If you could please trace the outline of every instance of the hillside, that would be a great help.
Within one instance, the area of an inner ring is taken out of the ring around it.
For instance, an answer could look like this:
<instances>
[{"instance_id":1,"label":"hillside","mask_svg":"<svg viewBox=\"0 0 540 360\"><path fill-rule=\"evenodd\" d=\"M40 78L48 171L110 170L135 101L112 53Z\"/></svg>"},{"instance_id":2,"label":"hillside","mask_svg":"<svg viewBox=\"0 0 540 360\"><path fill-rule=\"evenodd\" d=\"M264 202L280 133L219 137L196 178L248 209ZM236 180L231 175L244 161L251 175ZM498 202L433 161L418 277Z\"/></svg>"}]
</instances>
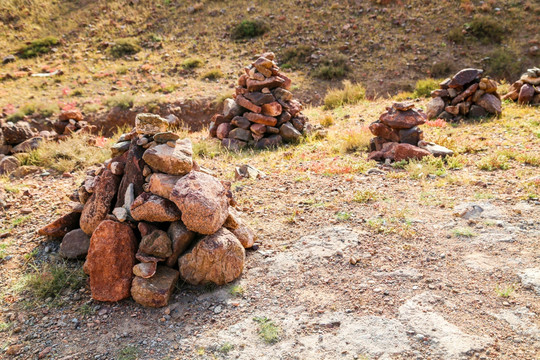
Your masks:
<instances>
[{"instance_id":1,"label":"hillside","mask_svg":"<svg viewBox=\"0 0 540 360\"><path fill-rule=\"evenodd\" d=\"M155 104L181 98L220 100L230 93L239 69L255 55L267 50L276 52L280 63L290 74L296 86L294 90L306 103L319 104L327 89L340 86L343 79L362 83L371 96L385 96L411 90L417 80L429 77L442 78L466 66L483 67L492 77L514 81L524 69L539 62L540 5L533 1L443 1L434 6L431 1L353 1L328 3L324 1L204 1L196 3L170 0L157 1L139 0L111 1L60 1L26 0L5 0L0 5L0 53L2 57L16 53L26 43L52 36L59 40L49 53L27 59L17 57L15 62L1 66L0 107L9 113L21 107L44 109L41 113L48 115L69 104L77 104L89 114L120 103L126 106ZM31 73L51 72L59 68L64 74L48 77L29 77ZM265 31L263 35L237 40L232 38L259 34L258 30ZM238 30L237 25L247 20L254 20Z\"/></svg>"}]
</instances>

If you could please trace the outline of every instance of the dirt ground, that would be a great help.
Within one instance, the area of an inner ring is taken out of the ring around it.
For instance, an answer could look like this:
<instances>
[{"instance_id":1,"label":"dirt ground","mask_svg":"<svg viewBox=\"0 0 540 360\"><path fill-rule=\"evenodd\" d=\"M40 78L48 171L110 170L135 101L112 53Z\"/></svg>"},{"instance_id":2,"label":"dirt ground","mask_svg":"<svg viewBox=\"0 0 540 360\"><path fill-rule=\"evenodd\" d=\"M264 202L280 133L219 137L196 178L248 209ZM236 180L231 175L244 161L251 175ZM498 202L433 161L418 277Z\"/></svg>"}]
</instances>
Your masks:
<instances>
[{"instance_id":1,"label":"dirt ground","mask_svg":"<svg viewBox=\"0 0 540 360\"><path fill-rule=\"evenodd\" d=\"M92 301L87 284L76 290L63 289L54 307L48 299L36 301L26 289L15 291L24 274L56 260L59 241L38 236L36 230L68 210L68 194L79 185L80 176L66 177L41 170L22 178L6 181L0 189L3 204L0 239L8 255L0 263L1 308L0 357L19 359L352 359L540 359L540 202L534 192L540 181L540 169L511 159L507 170L483 171L475 164L500 149L524 148L535 155L540 149L537 134L510 124L530 124L538 133L538 109L496 120L491 125L472 124L455 127L423 129L432 136L451 135L461 147L475 139L489 149L460 152L468 160L461 169L447 169L443 174L414 174L414 170L367 163L365 151L336 156L329 148L335 135L359 121L340 113L328 139L270 152L206 155L199 151L199 162L220 178L233 179L234 167L247 162L268 174L264 179L233 181L233 193L245 217L258 233L257 250L248 250L243 276L228 287L195 287L180 283L168 307L159 309L143 308L130 299L112 304ZM377 112L383 105L364 104L362 109L349 109L366 114L372 106ZM83 262L70 262L68 267L78 269ZM195 141L205 141L202 134L193 134ZM364 164L368 167L359 171L354 165Z\"/></svg>"}]
</instances>

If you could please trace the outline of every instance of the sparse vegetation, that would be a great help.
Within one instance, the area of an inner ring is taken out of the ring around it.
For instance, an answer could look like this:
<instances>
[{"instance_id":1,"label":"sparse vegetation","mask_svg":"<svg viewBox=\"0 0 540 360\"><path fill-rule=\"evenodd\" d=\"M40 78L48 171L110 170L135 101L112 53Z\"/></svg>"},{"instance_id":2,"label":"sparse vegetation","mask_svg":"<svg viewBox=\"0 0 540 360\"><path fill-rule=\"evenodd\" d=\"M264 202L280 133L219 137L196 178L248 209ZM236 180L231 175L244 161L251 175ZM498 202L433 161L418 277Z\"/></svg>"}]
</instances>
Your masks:
<instances>
[{"instance_id":1,"label":"sparse vegetation","mask_svg":"<svg viewBox=\"0 0 540 360\"><path fill-rule=\"evenodd\" d=\"M41 269L35 268L33 272L27 275L25 280L24 287L27 290L38 300L44 300L48 298L56 299L57 297L61 296L62 292L69 289L74 290L78 290L85 282L86 276L80 267L73 269L64 263L56 264L52 263L47 265Z\"/></svg>"},{"instance_id":2,"label":"sparse vegetation","mask_svg":"<svg viewBox=\"0 0 540 360\"><path fill-rule=\"evenodd\" d=\"M351 219L352 215L351 213L344 211L340 211L336 213L336 219L339 221L347 221Z\"/></svg>"},{"instance_id":3,"label":"sparse vegetation","mask_svg":"<svg viewBox=\"0 0 540 360\"><path fill-rule=\"evenodd\" d=\"M290 68L295 69L299 67L308 63L310 57L313 52L312 46L307 45L297 45L299 46L289 47L284 50L282 55L280 58L282 64L281 67L286 68Z\"/></svg>"},{"instance_id":4,"label":"sparse vegetation","mask_svg":"<svg viewBox=\"0 0 540 360\"><path fill-rule=\"evenodd\" d=\"M466 29L470 34L479 40L484 43L500 43L507 30L504 27L501 22L491 16L477 15L473 19L470 23L466 25Z\"/></svg>"},{"instance_id":5,"label":"sparse vegetation","mask_svg":"<svg viewBox=\"0 0 540 360\"><path fill-rule=\"evenodd\" d=\"M109 108L118 107L125 110L128 110L132 108L134 103L134 98L131 94L124 93L109 98L105 100L105 106L106 104Z\"/></svg>"},{"instance_id":6,"label":"sparse vegetation","mask_svg":"<svg viewBox=\"0 0 540 360\"><path fill-rule=\"evenodd\" d=\"M201 78L203 79L210 80L210 81L219 79L223 77L224 76L223 72L219 69L211 69L202 74Z\"/></svg>"},{"instance_id":7,"label":"sparse vegetation","mask_svg":"<svg viewBox=\"0 0 540 360\"><path fill-rule=\"evenodd\" d=\"M337 80L346 77L350 69L349 61L347 57L341 54L337 54L324 58L316 69L314 73L314 77L324 80Z\"/></svg>"},{"instance_id":8,"label":"sparse vegetation","mask_svg":"<svg viewBox=\"0 0 540 360\"><path fill-rule=\"evenodd\" d=\"M496 289L496 292L499 297L508 298L513 294L515 290L515 286L512 284L510 285L497 285L495 291Z\"/></svg>"},{"instance_id":9,"label":"sparse vegetation","mask_svg":"<svg viewBox=\"0 0 540 360\"><path fill-rule=\"evenodd\" d=\"M271 320L266 317L255 317L253 320L259 324L259 329L258 333L261 339L268 344L272 344L278 342L280 339L281 329Z\"/></svg>"},{"instance_id":10,"label":"sparse vegetation","mask_svg":"<svg viewBox=\"0 0 540 360\"><path fill-rule=\"evenodd\" d=\"M18 56L24 59L32 58L40 55L49 53L53 47L59 45L59 39L53 36L49 36L41 39L35 40L26 45L21 47L17 52Z\"/></svg>"},{"instance_id":11,"label":"sparse vegetation","mask_svg":"<svg viewBox=\"0 0 540 360\"><path fill-rule=\"evenodd\" d=\"M232 296L237 297L241 297L243 296L245 291L243 287L240 285L234 285L229 288L229 292Z\"/></svg>"},{"instance_id":12,"label":"sparse vegetation","mask_svg":"<svg viewBox=\"0 0 540 360\"><path fill-rule=\"evenodd\" d=\"M134 360L138 359L140 352L139 348L137 346L133 345L128 345L124 347L118 352L118 356L117 359L120 360Z\"/></svg>"},{"instance_id":13,"label":"sparse vegetation","mask_svg":"<svg viewBox=\"0 0 540 360\"><path fill-rule=\"evenodd\" d=\"M341 106L346 105L351 105L356 104L361 101L365 99L366 90L362 85L358 83L354 84L347 80L343 82L343 89L332 89L328 91L324 99L324 105L325 109L334 109Z\"/></svg>"},{"instance_id":14,"label":"sparse vegetation","mask_svg":"<svg viewBox=\"0 0 540 360\"><path fill-rule=\"evenodd\" d=\"M508 161L508 157L506 155L498 154L492 154L483 157L476 163L477 167L481 170L489 171L500 170L504 170L509 169L510 165Z\"/></svg>"},{"instance_id":15,"label":"sparse vegetation","mask_svg":"<svg viewBox=\"0 0 540 360\"><path fill-rule=\"evenodd\" d=\"M320 125L321 125L324 127L328 127L332 126L335 122L333 117L329 114L325 114L319 121Z\"/></svg>"},{"instance_id":16,"label":"sparse vegetation","mask_svg":"<svg viewBox=\"0 0 540 360\"><path fill-rule=\"evenodd\" d=\"M486 60L486 71L493 76L500 78L513 79L517 77L521 74L522 68L521 60L519 56L513 51L507 48L501 47L489 53Z\"/></svg>"},{"instance_id":17,"label":"sparse vegetation","mask_svg":"<svg viewBox=\"0 0 540 360\"><path fill-rule=\"evenodd\" d=\"M234 345L228 342L226 342L219 348L219 352L224 353L222 354L227 354L234 349Z\"/></svg>"},{"instance_id":18,"label":"sparse vegetation","mask_svg":"<svg viewBox=\"0 0 540 360\"><path fill-rule=\"evenodd\" d=\"M476 236L476 235L472 229L467 227L461 227L454 229L452 232L455 237L461 237L470 238Z\"/></svg>"},{"instance_id":19,"label":"sparse vegetation","mask_svg":"<svg viewBox=\"0 0 540 360\"><path fill-rule=\"evenodd\" d=\"M366 127L361 127L359 128L355 128L348 130L344 131L341 137L341 152L346 153L364 150L368 149L370 140L372 136L368 128Z\"/></svg>"},{"instance_id":20,"label":"sparse vegetation","mask_svg":"<svg viewBox=\"0 0 540 360\"><path fill-rule=\"evenodd\" d=\"M354 202L363 203L367 203L372 202L377 200L379 196L377 192L372 190L358 190L354 195L353 200Z\"/></svg>"},{"instance_id":21,"label":"sparse vegetation","mask_svg":"<svg viewBox=\"0 0 540 360\"><path fill-rule=\"evenodd\" d=\"M203 66L204 62L202 59L198 58L189 58L185 60L184 60L182 64L182 67L185 69L189 69L189 70L201 67Z\"/></svg>"},{"instance_id":22,"label":"sparse vegetation","mask_svg":"<svg viewBox=\"0 0 540 360\"><path fill-rule=\"evenodd\" d=\"M113 57L118 58L123 57L129 55L134 55L141 51L141 47L137 43L136 39L129 38L117 39L110 49L110 53Z\"/></svg>"},{"instance_id":23,"label":"sparse vegetation","mask_svg":"<svg viewBox=\"0 0 540 360\"><path fill-rule=\"evenodd\" d=\"M261 19L256 19L252 20L246 19L243 20L234 27L231 34L231 37L236 40L254 38L262 35L268 31L269 29L268 25Z\"/></svg>"},{"instance_id":24,"label":"sparse vegetation","mask_svg":"<svg viewBox=\"0 0 540 360\"><path fill-rule=\"evenodd\" d=\"M438 89L441 81L440 79L426 78L428 79L418 80L416 83L414 91L414 96L417 97L429 97L431 93L431 91Z\"/></svg>"}]
</instances>

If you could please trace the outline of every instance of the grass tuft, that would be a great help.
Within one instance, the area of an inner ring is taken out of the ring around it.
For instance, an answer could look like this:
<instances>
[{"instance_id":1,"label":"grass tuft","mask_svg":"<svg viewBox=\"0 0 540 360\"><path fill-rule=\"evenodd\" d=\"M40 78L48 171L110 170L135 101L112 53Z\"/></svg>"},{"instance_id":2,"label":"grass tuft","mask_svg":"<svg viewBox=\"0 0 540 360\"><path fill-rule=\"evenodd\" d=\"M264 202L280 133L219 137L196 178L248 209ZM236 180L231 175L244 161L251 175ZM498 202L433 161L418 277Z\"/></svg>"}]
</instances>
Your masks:
<instances>
[{"instance_id":1,"label":"grass tuft","mask_svg":"<svg viewBox=\"0 0 540 360\"><path fill-rule=\"evenodd\" d=\"M30 291L31 294L38 300L43 300L49 298L49 297L54 299L61 295L62 292L67 289L77 290L83 286L86 280L86 276L81 267L75 269L71 269L64 263L58 264L47 264L43 269L39 270L36 268L34 272L28 275L25 279L24 288Z\"/></svg>"},{"instance_id":2,"label":"grass tuft","mask_svg":"<svg viewBox=\"0 0 540 360\"><path fill-rule=\"evenodd\" d=\"M336 54L328 57L322 60L319 65L315 70L314 75L317 78L324 80L334 80L343 78L347 75L350 70L350 67L348 59L345 55L340 54Z\"/></svg>"},{"instance_id":3,"label":"grass tuft","mask_svg":"<svg viewBox=\"0 0 540 360\"><path fill-rule=\"evenodd\" d=\"M430 97L431 91L438 89L440 84L441 80L430 78L425 78L427 79L418 80L416 83L414 91L414 97Z\"/></svg>"},{"instance_id":4,"label":"grass tuft","mask_svg":"<svg viewBox=\"0 0 540 360\"><path fill-rule=\"evenodd\" d=\"M324 99L324 109L334 109L347 104L351 105L356 104L365 99L366 91L363 85L358 83L354 84L347 80L343 81L343 89L332 89L328 91Z\"/></svg>"},{"instance_id":5,"label":"grass tuft","mask_svg":"<svg viewBox=\"0 0 540 360\"><path fill-rule=\"evenodd\" d=\"M119 39L115 41L114 45L112 45L110 49L110 53L113 57L118 58L128 55L133 55L141 51L141 47L137 43L137 39L126 38L122 38L124 39Z\"/></svg>"},{"instance_id":6,"label":"grass tuft","mask_svg":"<svg viewBox=\"0 0 540 360\"><path fill-rule=\"evenodd\" d=\"M223 72L219 69L211 69L202 74L201 79L211 80L216 80L221 78L224 76Z\"/></svg>"},{"instance_id":7,"label":"grass tuft","mask_svg":"<svg viewBox=\"0 0 540 360\"><path fill-rule=\"evenodd\" d=\"M104 101L105 105L107 105L109 108L118 107L122 109L127 110L132 108L134 103L134 98L133 96L129 94L123 93L124 94L119 94L109 98Z\"/></svg>"},{"instance_id":8,"label":"grass tuft","mask_svg":"<svg viewBox=\"0 0 540 360\"><path fill-rule=\"evenodd\" d=\"M231 36L234 40L247 39L257 37L262 35L269 30L269 26L261 19L256 19L252 20L248 19L244 19L234 27L232 31Z\"/></svg>"},{"instance_id":9,"label":"grass tuft","mask_svg":"<svg viewBox=\"0 0 540 360\"><path fill-rule=\"evenodd\" d=\"M198 58L189 58L185 60L184 60L182 64L182 66L184 69L189 70L201 67L203 66L204 62L202 59Z\"/></svg>"},{"instance_id":10,"label":"grass tuft","mask_svg":"<svg viewBox=\"0 0 540 360\"><path fill-rule=\"evenodd\" d=\"M480 16L476 15L473 19L467 26L468 32L469 33L483 43L500 43L506 31L503 25L501 25L501 22L490 16Z\"/></svg>"},{"instance_id":11,"label":"grass tuft","mask_svg":"<svg viewBox=\"0 0 540 360\"><path fill-rule=\"evenodd\" d=\"M266 317L256 317L252 319L259 324L259 329L258 333L261 339L265 342L269 344L274 344L280 340L281 329L272 321Z\"/></svg>"},{"instance_id":12,"label":"grass tuft","mask_svg":"<svg viewBox=\"0 0 540 360\"><path fill-rule=\"evenodd\" d=\"M20 48L17 53L21 58L26 59L35 57L40 55L49 53L53 47L59 44L58 38L51 36L32 41L31 43Z\"/></svg>"},{"instance_id":13,"label":"grass tuft","mask_svg":"<svg viewBox=\"0 0 540 360\"><path fill-rule=\"evenodd\" d=\"M498 154L493 154L484 157L477 162L476 165L480 170L489 171L502 170L506 170L510 168L509 160L506 155Z\"/></svg>"},{"instance_id":14,"label":"grass tuft","mask_svg":"<svg viewBox=\"0 0 540 360\"><path fill-rule=\"evenodd\" d=\"M369 149L369 143L372 135L367 127L362 127L358 128L353 128L343 132L341 136L341 153L348 153L365 150Z\"/></svg>"}]
</instances>

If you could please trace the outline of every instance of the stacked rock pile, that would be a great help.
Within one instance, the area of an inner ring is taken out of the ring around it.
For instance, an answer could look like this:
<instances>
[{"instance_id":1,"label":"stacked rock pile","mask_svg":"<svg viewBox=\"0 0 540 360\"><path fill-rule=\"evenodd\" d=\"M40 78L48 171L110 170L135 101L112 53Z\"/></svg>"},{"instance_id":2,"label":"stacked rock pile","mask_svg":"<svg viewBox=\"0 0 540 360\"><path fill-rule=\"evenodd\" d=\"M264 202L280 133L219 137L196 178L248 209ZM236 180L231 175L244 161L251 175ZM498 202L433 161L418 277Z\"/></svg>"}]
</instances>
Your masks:
<instances>
[{"instance_id":1,"label":"stacked rock pile","mask_svg":"<svg viewBox=\"0 0 540 360\"><path fill-rule=\"evenodd\" d=\"M493 80L482 76L484 70L468 68L460 71L454 76L443 81L440 85L440 89L435 90L431 92L432 99L427 105L426 114L429 119L438 118L450 121L458 121L466 117L475 118L491 115L500 115L502 111L501 108L501 99L497 91L497 83Z\"/></svg>"},{"instance_id":2,"label":"stacked rock pile","mask_svg":"<svg viewBox=\"0 0 540 360\"><path fill-rule=\"evenodd\" d=\"M423 131L418 127L426 122L427 117L421 109L416 109L413 102L404 102L402 103L395 103L390 107L380 116L379 120L370 124L369 129L376 137L370 140L370 153L367 159L374 160L381 160L398 161L412 159L418 159L431 154L435 156L442 156L453 155L452 151L446 148L430 142L423 141Z\"/></svg>"},{"instance_id":3,"label":"stacked rock pile","mask_svg":"<svg viewBox=\"0 0 540 360\"><path fill-rule=\"evenodd\" d=\"M71 197L76 203L72 212L39 230L40 235L63 237L59 255L69 258L87 258L83 268L89 276L92 298L102 301L117 301L132 296L135 301L145 306L160 307L167 304L179 277L193 285L206 283L225 284L240 276L244 266L246 248L252 247L255 239L254 231L243 222L235 209L229 185L202 171L192 159L192 146L189 139L180 139L178 135L167 131L167 121L154 114L138 114L134 131L123 135L112 149L112 158L89 172L83 183Z\"/></svg>"},{"instance_id":4,"label":"stacked rock pile","mask_svg":"<svg viewBox=\"0 0 540 360\"><path fill-rule=\"evenodd\" d=\"M216 114L212 119L209 130L212 137L216 137L221 140L223 146L233 149L238 149L249 145L258 148L266 148L276 146L284 142L295 142L306 132L310 132L312 128L307 119L301 112L302 108L301 103L294 99L292 94L289 90L291 86L291 80L282 73L274 62L275 57L274 53L269 52L264 54L249 66L244 69L245 73L239 77L234 99L225 99L223 114Z\"/></svg>"},{"instance_id":5,"label":"stacked rock pile","mask_svg":"<svg viewBox=\"0 0 540 360\"><path fill-rule=\"evenodd\" d=\"M91 132L95 132L97 128L84 121L82 113L78 110L68 110L61 113L58 121L53 124L54 131L43 131L39 132L25 121L1 123L0 128L0 174L10 173L20 166L19 160L13 154L26 153L36 149L45 141L63 140L73 133L81 131Z\"/></svg>"},{"instance_id":6,"label":"stacked rock pile","mask_svg":"<svg viewBox=\"0 0 540 360\"><path fill-rule=\"evenodd\" d=\"M540 68L533 68L527 70L527 72L522 75L520 79L511 85L509 92L505 95L503 97L504 100L509 99L514 101L518 101L519 104L527 104L536 105L540 104Z\"/></svg>"}]
</instances>

